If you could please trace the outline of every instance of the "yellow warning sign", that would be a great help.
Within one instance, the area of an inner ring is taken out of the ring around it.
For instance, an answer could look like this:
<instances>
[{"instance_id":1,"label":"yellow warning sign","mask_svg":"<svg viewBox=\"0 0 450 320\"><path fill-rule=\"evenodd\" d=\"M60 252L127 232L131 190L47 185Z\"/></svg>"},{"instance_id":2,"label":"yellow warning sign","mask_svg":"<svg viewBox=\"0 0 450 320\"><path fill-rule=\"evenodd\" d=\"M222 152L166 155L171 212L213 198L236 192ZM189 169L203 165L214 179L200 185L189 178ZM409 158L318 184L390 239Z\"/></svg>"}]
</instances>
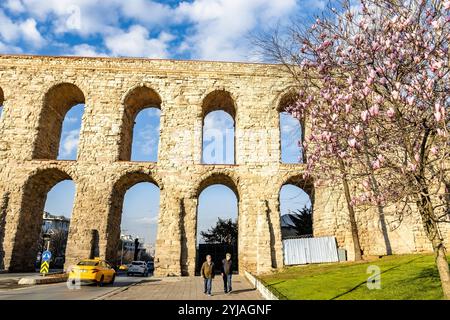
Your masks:
<instances>
[{"instance_id":1,"label":"yellow warning sign","mask_svg":"<svg viewBox=\"0 0 450 320\"><path fill-rule=\"evenodd\" d=\"M43 261L41 264L40 273L44 273L44 274L49 272L49 265L48 261Z\"/></svg>"}]
</instances>

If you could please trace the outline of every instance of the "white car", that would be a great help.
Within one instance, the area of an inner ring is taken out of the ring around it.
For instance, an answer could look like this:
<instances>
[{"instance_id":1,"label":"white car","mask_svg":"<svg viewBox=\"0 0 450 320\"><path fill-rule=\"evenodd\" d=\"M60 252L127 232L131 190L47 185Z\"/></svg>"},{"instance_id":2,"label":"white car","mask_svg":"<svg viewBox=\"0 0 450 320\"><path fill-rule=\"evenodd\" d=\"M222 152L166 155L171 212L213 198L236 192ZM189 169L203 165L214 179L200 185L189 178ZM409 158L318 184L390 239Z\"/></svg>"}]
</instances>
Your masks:
<instances>
[{"instance_id":1,"label":"white car","mask_svg":"<svg viewBox=\"0 0 450 320\"><path fill-rule=\"evenodd\" d=\"M145 277L149 276L148 275L148 270L147 265L145 261L133 261L129 266L128 270L127 271L127 276L129 276L139 274Z\"/></svg>"}]
</instances>

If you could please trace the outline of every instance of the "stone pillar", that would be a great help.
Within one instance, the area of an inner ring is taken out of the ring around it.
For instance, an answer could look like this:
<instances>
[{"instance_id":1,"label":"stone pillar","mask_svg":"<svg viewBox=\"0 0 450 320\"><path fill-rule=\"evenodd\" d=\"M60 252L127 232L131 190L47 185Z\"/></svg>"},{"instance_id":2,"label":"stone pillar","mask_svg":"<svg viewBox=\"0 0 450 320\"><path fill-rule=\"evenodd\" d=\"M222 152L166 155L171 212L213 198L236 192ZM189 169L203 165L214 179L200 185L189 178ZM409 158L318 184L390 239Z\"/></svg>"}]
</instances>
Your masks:
<instances>
[{"instance_id":1,"label":"stone pillar","mask_svg":"<svg viewBox=\"0 0 450 320\"><path fill-rule=\"evenodd\" d=\"M71 220L67 244L66 253L65 269L70 266L77 263L81 259L87 259L93 254L103 259L111 259L113 250L110 248L117 242L114 242L108 228L109 207L108 195L110 194L110 188L108 183L102 182L101 173L98 173L97 179L97 183L93 183L88 179L85 181L80 181L77 186L74 207ZM95 232L97 238L93 244L93 234ZM116 227L117 222L112 222L111 226Z\"/></svg>"},{"instance_id":2,"label":"stone pillar","mask_svg":"<svg viewBox=\"0 0 450 320\"><path fill-rule=\"evenodd\" d=\"M183 216L181 238L181 269L182 275L189 276L195 275L196 257L197 252L196 247L197 225L197 212L198 198L185 198L183 202L182 210Z\"/></svg>"},{"instance_id":3,"label":"stone pillar","mask_svg":"<svg viewBox=\"0 0 450 320\"><path fill-rule=\"evenodd\" d=\"M181 262L180 264L181 254L182 208L183 203L180 198L173 196L177 194L175 190L171 192L165 191L161 192L160 207L160 216L158 226L158 231L156 243L155 260L155 275L160 276L181 276Z\"/></svg>"},{"instance_id":4,"label":"stone pillar","mask_svg":"<svg viewBox=\"0 0 450 320\"><path fill-rule=\"evenodd\" d=\"M259 274L267 272L272 269L271 237L269 209L267 200L260 200L258 204L258 209L256 225L257 242L256 245L256 273Z\"/></svg>"}]
</instances>

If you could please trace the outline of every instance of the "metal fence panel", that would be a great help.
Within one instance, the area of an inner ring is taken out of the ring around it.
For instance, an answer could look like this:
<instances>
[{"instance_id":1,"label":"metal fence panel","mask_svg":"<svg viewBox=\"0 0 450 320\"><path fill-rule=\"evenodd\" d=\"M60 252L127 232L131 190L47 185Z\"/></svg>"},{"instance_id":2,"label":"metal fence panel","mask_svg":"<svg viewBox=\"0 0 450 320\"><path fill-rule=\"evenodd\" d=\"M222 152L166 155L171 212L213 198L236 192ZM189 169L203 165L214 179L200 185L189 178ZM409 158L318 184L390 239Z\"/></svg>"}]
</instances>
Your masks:
<instances>
[{"instance_id":1,"label":"metal fence panel","mask_svg":"<svg viewBox=\"0 0 450 320\"><path fill-rule=\"evenodd\" d=\"M317 238L309 238L287 239L283 240L284 259L285 265L290 265L314 263L335 262L339 262L335 237L319 237Z\"/></svg>"}]
</instances>

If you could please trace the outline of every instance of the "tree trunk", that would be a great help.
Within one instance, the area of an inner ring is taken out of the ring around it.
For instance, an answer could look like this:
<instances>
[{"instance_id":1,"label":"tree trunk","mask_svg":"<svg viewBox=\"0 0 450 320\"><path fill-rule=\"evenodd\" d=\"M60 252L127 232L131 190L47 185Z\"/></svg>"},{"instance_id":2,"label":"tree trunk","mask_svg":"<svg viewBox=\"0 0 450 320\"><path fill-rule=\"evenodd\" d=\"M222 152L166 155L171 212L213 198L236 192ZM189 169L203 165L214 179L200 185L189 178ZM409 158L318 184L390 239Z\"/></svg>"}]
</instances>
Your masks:
<instances>
[{"instance_id":1,"label":"tree trunk","mask_svg":"<svg viewBox=\"0 0 450 320\"><path fill-rule=\"evenodd\" d=\"M435 260L438 270L440 278L442 288L445 299L450 300L450 274L449 265L446 256L446 251L442 239L437 239L437 241L433 241L433 249L435 253Z\"/></svg>"},{"instance_id":2,"label":"tree trunk","mask_svg":"<svg viewBox=\"0 0 450 320\"><path fill-rule=\"evenodd\" d=\"M423 225L427 235L432 244L435 255L435 261L439 274L444 297L445 299L450 300L450 276L449 265L446 256L446 251L441 234L440 233L438 222L434 218L434 212L433 208L427 187L423 187L421 191L420 199L417 204L421 215Z\"/></svg>"},{"instance_id":3,"label":"tree trunk","mask_svg":"<svg viewBox=\"0 0 450 320\"><path fill-rule=\"evenodd\" d=\"M356 261L362 260L362 252L359 237L358 230L354 208L351 202L350 190L347 179L345 170L345 166L342 159L339 159L339 161L342 177L342 182L344 190L348 210L352 236L354 250L355 260Z\"/></svg>"}]
</instances>

